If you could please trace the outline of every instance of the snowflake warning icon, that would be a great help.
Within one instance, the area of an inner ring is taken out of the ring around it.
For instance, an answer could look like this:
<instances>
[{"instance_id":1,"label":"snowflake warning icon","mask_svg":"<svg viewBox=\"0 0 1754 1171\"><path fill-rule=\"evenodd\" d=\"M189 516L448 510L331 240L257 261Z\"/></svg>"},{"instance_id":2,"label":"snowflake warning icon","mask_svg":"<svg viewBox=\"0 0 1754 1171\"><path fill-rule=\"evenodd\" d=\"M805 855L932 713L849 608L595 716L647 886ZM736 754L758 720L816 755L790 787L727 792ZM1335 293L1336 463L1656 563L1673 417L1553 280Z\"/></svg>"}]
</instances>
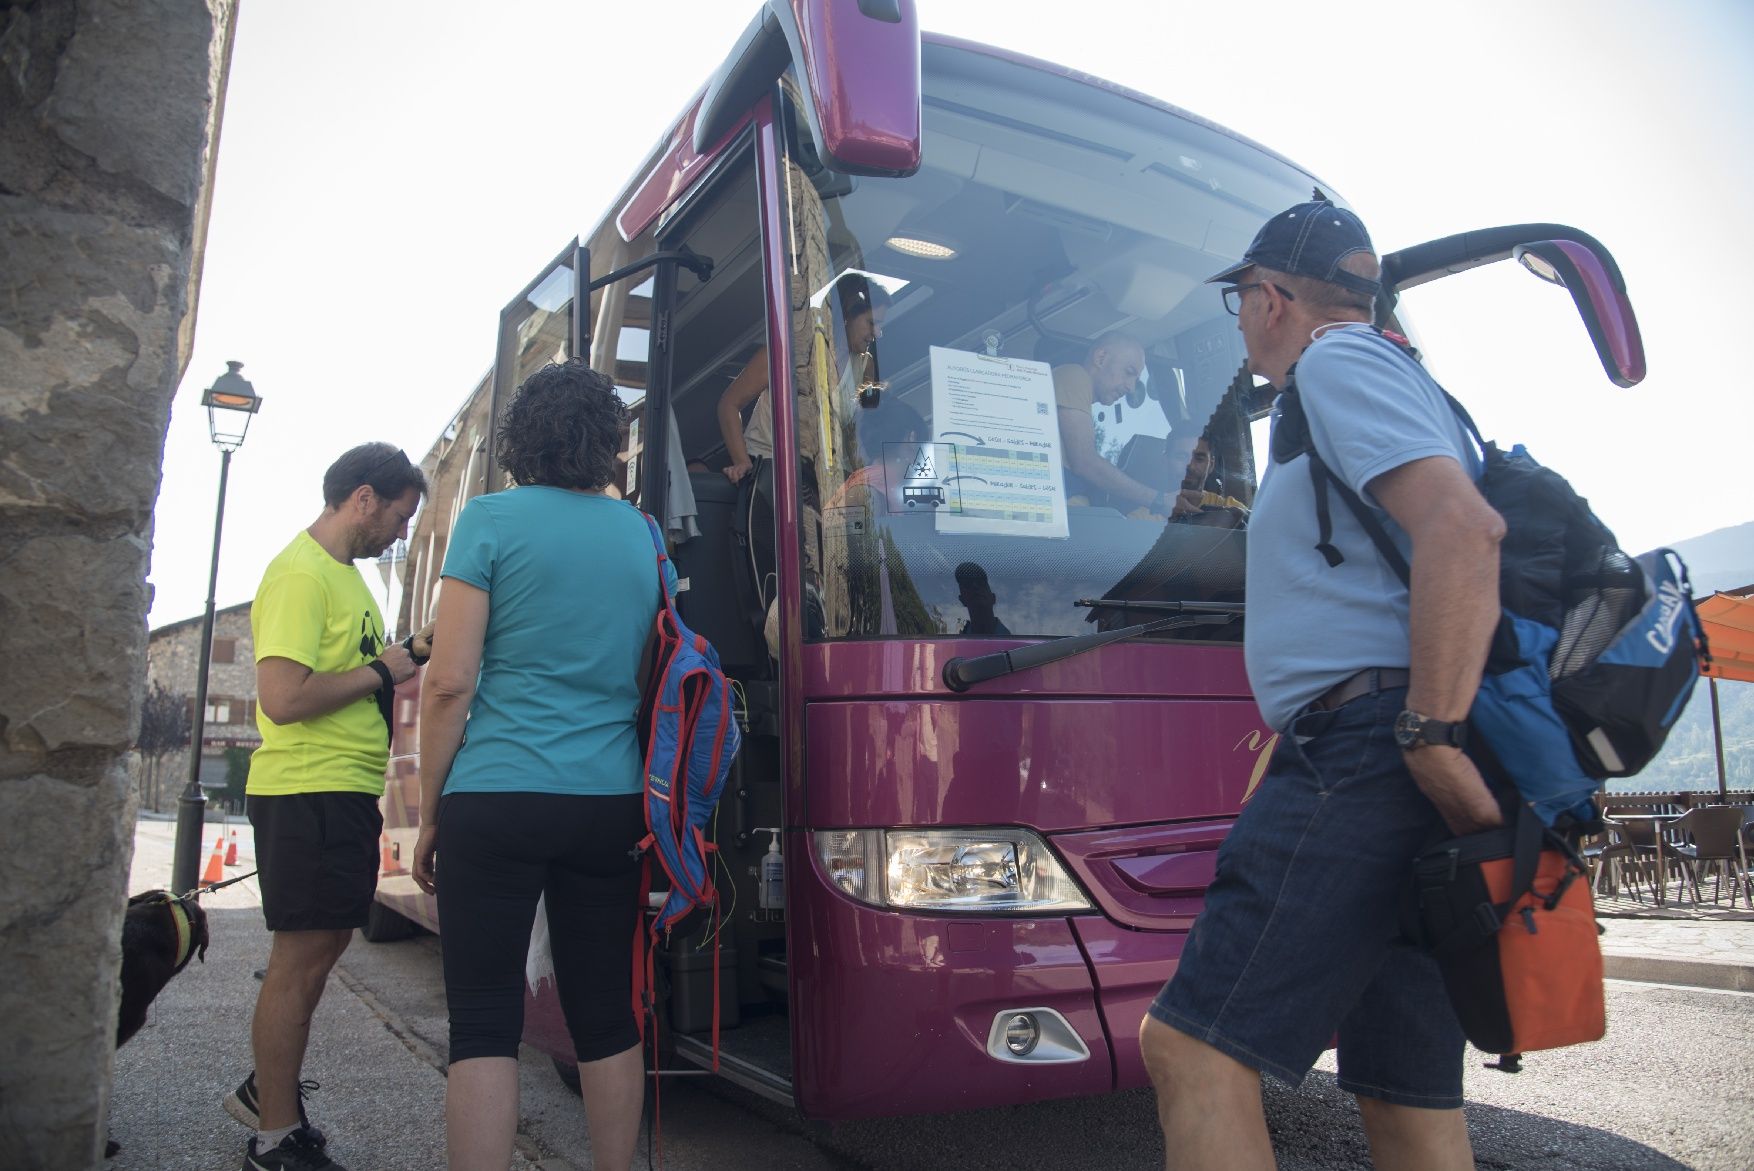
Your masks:
<instances>
[{"instance_id":1,"label":"snowflake warning icon","mask_svg":"<svg viewBox=\"0 0 1754 1171\"><path fill-rule=\"evenodd\" d=\"M909 463L905 478L910 480L921 479L938 479L931 445L921 445L914 457Z\"/></svg>"}]
</instances>

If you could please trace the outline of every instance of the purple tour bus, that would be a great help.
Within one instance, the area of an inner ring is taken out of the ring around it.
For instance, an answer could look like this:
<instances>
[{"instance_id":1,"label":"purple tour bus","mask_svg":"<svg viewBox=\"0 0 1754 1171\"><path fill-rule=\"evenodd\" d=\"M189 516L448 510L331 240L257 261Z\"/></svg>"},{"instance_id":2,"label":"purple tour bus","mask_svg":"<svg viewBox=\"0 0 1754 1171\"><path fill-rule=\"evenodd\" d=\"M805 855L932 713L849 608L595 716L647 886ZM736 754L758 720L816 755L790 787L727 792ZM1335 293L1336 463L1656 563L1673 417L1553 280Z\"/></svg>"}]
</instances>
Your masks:
<instances>
[{"instance_id":1,"label":"purple tour bus","mask_svg":"<svg viewBox=\"0 0 1754 1171\"><path fill-rule=\"evenodd\" d=\"M1309 197L1313 176L1273 152L1162 102L1044 62L919 32L912 0L771 0L588 237L567 246L504 310L494 366L424 460L434 486L410 542L399 629L427 620L451 523L464 499L500 486L489 419L509 391L541 364L578 353L615 378L633 409L623 489L671 532L685 619L714 642L736 683L745 741L713 826L724 915L717 935L670 939L657 973L663 1035L682 1059L709 1063L717 954L722 1075L825 1120L955 1110L1104 1092L1145 1082L1135 1034L1150 999L1174 968L1228 826L1261 777L1276 741L1251 700L1242 663L1245 541L1271 397L1245 371L1240 335L1204 277L1238 257L1266 216ZM1626 386L1643 376L1642 348L1617 267L1597 242L1567 227L1540 223L1457 235L1387 256L1383 323L1403 330L1392 291L1511 256L1572 294L1610 378ZM438 922L405 871L417 807L413 682L401 697L373 939ZM771 388L743 426L764 458L741 485L730 484L719 406L726 387L752 363ZM528 1005L526 1037L570 1073L573 1055L549 984ZM860 275L880 326L862 353L849 341L846 275ZM1116 389L1110 365L1130 337L1143 355L1134 384Z\"/></svg>"}]
</instances>

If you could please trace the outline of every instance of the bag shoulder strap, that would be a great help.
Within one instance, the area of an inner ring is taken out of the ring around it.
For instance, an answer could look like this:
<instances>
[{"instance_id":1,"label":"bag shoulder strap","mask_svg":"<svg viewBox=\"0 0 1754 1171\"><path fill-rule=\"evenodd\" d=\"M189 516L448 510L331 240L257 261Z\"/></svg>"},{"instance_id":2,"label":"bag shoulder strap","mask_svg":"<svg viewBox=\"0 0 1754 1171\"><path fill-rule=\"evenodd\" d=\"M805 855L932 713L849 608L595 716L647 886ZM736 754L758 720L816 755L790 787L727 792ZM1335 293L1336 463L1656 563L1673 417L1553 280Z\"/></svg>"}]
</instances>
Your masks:
<instances>
[{"instance_id":1,"label":"bag shoulder strap","mask_svg":"<svg viewBox=\"0 0 1754 1171\"><path fill-rule=\"evenodd\" d=\"M646 522L655 547L657 572L660 589L661 607L670 611L674 616L675 610L674 599L671 594L664 570L665 563L669 561L662 529L652 515L641 510L640 514Z\"/></svg>"},{"instance_id":2,"label":"bag shoulder strap","mask_svg":"<svg viewBox=\"0 0 1754 1171\"><path fill-rule=\"evenodd\" d=\"M1272 457L1281 463L1301 453L1307 456L1317 517L1318 537L1315 547L1330 567L1338 566L1345 558L1332 541L1332 522L1328 499L1329 489L1336 491L1352 512L1384 560L1404 584L1410 584L1410 567L1375 511L1331 469L1316 448L1296 381L1296 363L1289 369L1279 397L1282 429L1289 424L1290 440L1283 455L1277 442ZM1438 386L1445 400L1484 455L1490 448L1466 408L1445 389ZM1424 368L1403 345L1395 342L1395 350L1424 374Z\"/></svg>"}]
</instances>

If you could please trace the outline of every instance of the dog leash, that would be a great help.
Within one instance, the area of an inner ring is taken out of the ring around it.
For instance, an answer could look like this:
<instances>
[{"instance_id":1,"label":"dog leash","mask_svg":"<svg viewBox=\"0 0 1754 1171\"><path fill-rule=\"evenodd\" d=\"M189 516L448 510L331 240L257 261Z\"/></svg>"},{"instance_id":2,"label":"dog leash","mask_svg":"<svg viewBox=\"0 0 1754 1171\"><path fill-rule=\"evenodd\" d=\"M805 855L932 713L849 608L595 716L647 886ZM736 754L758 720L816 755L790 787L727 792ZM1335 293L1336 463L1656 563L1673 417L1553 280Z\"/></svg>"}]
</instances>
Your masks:
<instances>
[{"instance_id":1,"label":"dog leash","mask_svg":"<svg viewBox=\"0 0 1754 1171\"><path fill-rule=\"evenodd\" d=\"M207 886L200 886L175 897L179 899L199 898L201 894L214 892L257 875L258 870L254 870Z\"/></svg>"}]
</instances>

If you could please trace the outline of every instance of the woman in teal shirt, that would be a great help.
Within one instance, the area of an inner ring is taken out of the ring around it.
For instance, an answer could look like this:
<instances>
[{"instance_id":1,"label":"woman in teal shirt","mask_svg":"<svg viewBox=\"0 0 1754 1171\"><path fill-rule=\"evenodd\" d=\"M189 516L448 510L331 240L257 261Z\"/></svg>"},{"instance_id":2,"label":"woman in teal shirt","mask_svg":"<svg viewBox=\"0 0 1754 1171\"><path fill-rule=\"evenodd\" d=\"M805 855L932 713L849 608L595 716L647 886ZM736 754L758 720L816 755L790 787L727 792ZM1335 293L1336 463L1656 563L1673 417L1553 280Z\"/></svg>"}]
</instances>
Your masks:
<instances>
[{"instance_id":1,"label":"woman in teal shirt","mask_svg":"<svg viewBox=\"0 0 1754 1171\"><path fill-rule=\"evenodd\" d=\"M631 506L606 494L627 415L609 380L576 360L543 368L525 381L507 410L498 450L517 488L469 500L455 523L443 567L432 658L421 687L421 827L413 874L425 890L437 892L450 1030L447 1129L451 1169L504 1168L510 1161L518 1117L517 1051L522 1031L525 963L537 900L546 894L558 990L577 1054L595 1167L626 1168L633 1158L643 1099L643 1062L631 1001L632 942L638 909L637 844L644 834L643 773L635 727L643 656L660 600L656 555L645 519Z\"/></svg>"}]
</instances>

